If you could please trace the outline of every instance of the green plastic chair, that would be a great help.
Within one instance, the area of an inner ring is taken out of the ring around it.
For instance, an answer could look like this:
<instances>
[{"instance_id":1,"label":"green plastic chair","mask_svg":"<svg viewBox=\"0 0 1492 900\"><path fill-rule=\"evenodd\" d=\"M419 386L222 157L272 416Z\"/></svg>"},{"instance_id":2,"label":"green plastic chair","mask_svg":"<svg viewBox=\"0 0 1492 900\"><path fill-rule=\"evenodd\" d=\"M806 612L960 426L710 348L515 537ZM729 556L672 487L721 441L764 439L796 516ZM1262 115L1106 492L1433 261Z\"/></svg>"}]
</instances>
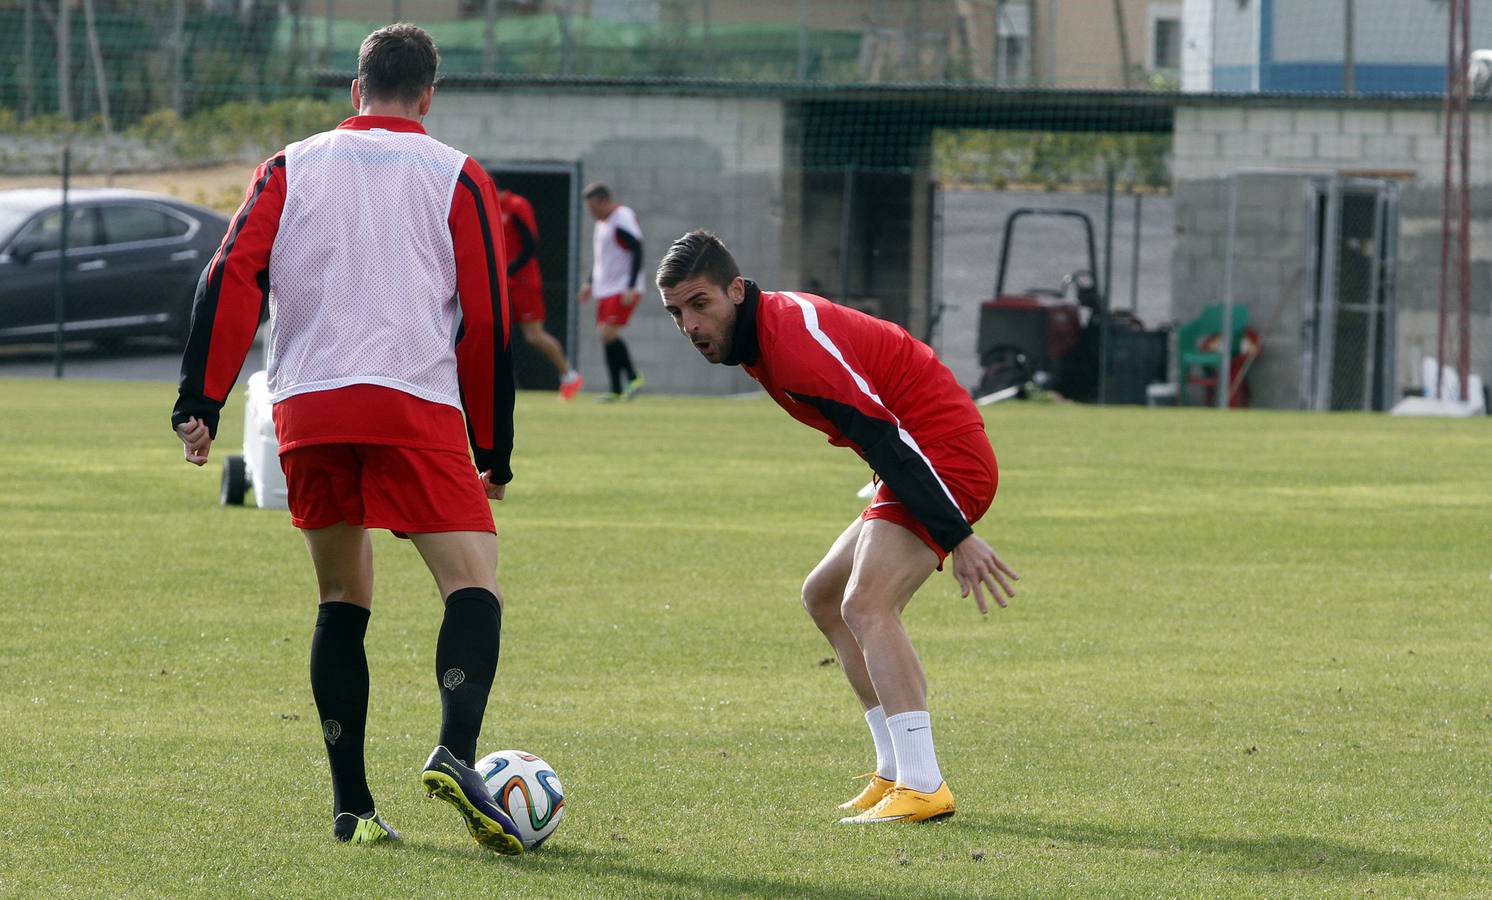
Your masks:
<instances>
[{"instance_id":1,"label":"green plastic chair","mask_svg":"<svg viewBox=\"0 0 1492 900\"><path fill-rule=\"evenodd\" d=\"M1205 307L1197 318L1181 326L1177 333L1177 365L1178 405L1185 405L1189 373L1192 368L1212 369L1214 379L1210 383L1216 385L1216 373L1230 371L1219 352L1199 349L1206 336L1222 333L1223 304L1215 303ZM1235 303L1232 308L1232 323L1228 343L1230 361L1239 354L1248 323L1248 309L1242 305ZM1204 378L1190 383L1207 384L1209 380Z\"/></svg>"}]
</instances>

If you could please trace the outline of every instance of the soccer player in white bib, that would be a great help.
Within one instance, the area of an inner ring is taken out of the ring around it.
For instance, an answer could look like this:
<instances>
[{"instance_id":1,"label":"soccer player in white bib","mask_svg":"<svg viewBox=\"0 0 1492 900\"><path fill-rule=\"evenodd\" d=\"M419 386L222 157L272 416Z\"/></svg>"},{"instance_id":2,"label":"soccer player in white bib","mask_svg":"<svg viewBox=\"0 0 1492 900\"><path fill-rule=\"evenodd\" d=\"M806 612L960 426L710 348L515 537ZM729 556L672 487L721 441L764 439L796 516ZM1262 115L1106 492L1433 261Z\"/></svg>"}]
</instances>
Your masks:
<instances>
[{"instance_id":1,"label":"soccer player in white bib","mask_svg":"<svg viewBox=\"0 0 1492 900\"><path fill-rule=\"evenodd\" d=\"M269 316L267 366L281 466L285 471L292 524L301 530L317 575L320 603L310 650L310 680L330 769L334 837L357 845L399 840L376 810L363 766L370 675L363 643L373 601L371 527L412 539L445 603L433 660L442 713L438 742L419 777L427 792L455 805L476 841L503 854L522 853L520 833L475 772L476 746L499 655L502 605L496 578L498 550L490 501L503 499L511 473L514 395L501 217L494 182L472 158L426 135L421 122L431 106L439 55L428 33L410 24L395 24L371 33L361 45L351 102L358 113L335 128L290 145L260 165L221 245L199 283L172 421L189 463L204 465L226 400L267 305Z\"/></svg>"},{"instance_id":2,"label":"soccer player in white bib","mask_svg":"<svg viewBox=\"0 0 1492 900\"><path fill-rule=\"evenodd\" d=\"M636 369L621 333L639 303L643 288L643 255L642 232L636 216L632 209L617 202L606 184L595 182L586 186L583 193L588 212L595 220L593 236L593 265L591 278L581 289L578 299L583 304L595 298L597 305L596 322L603 346L612 392L601 396L602 401L632 399L646 381Z\"/></svg>"}]
</instances>

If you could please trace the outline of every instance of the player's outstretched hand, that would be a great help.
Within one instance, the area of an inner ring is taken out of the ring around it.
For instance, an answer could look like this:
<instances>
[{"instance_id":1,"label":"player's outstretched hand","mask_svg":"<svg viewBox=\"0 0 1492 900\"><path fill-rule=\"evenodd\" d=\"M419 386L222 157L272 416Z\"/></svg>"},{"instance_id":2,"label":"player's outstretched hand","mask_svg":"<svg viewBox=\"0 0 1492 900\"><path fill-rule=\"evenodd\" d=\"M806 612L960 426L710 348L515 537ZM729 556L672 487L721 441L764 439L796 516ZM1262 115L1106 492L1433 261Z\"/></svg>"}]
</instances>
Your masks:
<instances>
[{"instance_id":1,"label":"player's outstretched hand","mask_svg":"<svg viewBox=\"0 0 1492 900\"><path fill-rule=\"evenodd\" d=\"M491 479L491 470L485 470L480 473L479 478L486 494L489 499L501 501L505 498L506 484L494 484Z\"/></svg>"},{"instance_id":2,"label":"player's outstretched hand","mask_svg":"<svg viewBox=\"0 0 1492 900\"><path fill-rule=\"evenodd\" d=\"M592 298L592 288L588 282L581 287L577 295L578 302L584 304L589 302Z\"/></svg>"},{"instance_id":3,"label":"player's outstretched hand","mask_svg":"<svg viewBox=\"0 0 1492 900\"><path fill-rule=\"evenodd\" d=\"M636 306L640 302L641 293L638 289L628 289L623 292L622 299L623 305L629 309Z\"/></svg>"},{"instance_id":4,"label":"player's outstretched hand","mask_svg":"<svg viewBox=\"0 0 1492 900\"><path fill-rule=\"evenodd\" d=\"M1007 598L1014 598L1015 592L1010 582L1019 580L1018 574L1001 560L989 544L975 534L971 534L954 549L954 575L960 585L962 597L968 597L972 589L980 614L988 614L988 607L982 592L986 590L1001 608L1007 607Z\"/></svg>"},{"instance_id":5,"label":"player's outstretched hand","mask_svg":"<svg viewBox=\"0 0 1492 900\"><path fill-rule=\"evenodd\" d=\"M186 422L176 427L176 431L183 444L184 456L186 461L201 467L207 462L212 442L211 434L207 425L195 417L190 417Z\"/></svg>"}]
</instances>

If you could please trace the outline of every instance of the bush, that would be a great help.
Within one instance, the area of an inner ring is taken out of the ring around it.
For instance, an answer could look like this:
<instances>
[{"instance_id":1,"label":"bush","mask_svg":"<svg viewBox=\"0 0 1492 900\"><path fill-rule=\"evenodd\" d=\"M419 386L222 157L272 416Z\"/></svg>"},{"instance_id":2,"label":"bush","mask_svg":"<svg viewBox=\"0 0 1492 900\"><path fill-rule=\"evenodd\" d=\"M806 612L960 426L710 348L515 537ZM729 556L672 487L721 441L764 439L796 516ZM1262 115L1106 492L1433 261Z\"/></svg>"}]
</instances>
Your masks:
<instances>
[{"instance_id":1,"label":"bush","mask_svg":"<svg viewBox=\"0 0 1492 900\"><path fill-rule=\"evenodd\" d=\"M182 162L198 163L255 159L265 156L292 141L332 128L342 120L346 111L344 103L306 98L293 98L266 103L243 101L229 102L195 114L184 120L168 109L157 110L144 117L127 132Z\"/></svg>"},{"instance_id":2,"label":"bush","mask_svg":"<svg viewBox=\"0 0 1492 900\"><path fill-rule=\"evenodd\" d=\"M1048 190L1067 189L1095 190L1103 187L1109 165L1115 168L1120 185L1134 185L1153 190L1166 190L1170 183L1168 156L1171 144L1169 135L1127 135L1069 132L1006 132L971 130L938 131L934 139L934 165L939 178L958 186L1001 189L1011 184L1039 186Z\"/></svg>"}]
</instances>

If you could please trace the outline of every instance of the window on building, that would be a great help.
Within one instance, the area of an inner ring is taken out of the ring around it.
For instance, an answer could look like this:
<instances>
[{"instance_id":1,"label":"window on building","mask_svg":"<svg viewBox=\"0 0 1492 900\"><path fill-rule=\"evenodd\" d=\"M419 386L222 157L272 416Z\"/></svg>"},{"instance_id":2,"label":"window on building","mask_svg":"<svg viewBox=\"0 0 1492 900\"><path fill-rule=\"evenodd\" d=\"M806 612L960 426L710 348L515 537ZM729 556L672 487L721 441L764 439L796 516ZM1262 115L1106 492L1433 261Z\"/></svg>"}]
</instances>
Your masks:
<instances>
[{"instance_id":1,"label":"window on building","mask_svg":"<svg viewBox=\"0 0 1492 900\"><path fill-rule=\"evenodd\" d=\"M1030 24L1029 9L1026 5L1001 4L997 6L999 18L996 23L997 35L997 79L1000 84L1025 84L1030 80L1031 72L1030 45Z\"/></svg>"},{"instance_id":2,"label":"window on building","mask_svg":"<svg viewBox=\"0 0 1492 900\"><path fill-rule=\"evenodd\" d=\"M1174 18L1157 17L1153 20L1152 37L1152 68L1164 70L1177 70L1181 69L1182 39L1181 20Z\"/></svg>"}]
</instances>

